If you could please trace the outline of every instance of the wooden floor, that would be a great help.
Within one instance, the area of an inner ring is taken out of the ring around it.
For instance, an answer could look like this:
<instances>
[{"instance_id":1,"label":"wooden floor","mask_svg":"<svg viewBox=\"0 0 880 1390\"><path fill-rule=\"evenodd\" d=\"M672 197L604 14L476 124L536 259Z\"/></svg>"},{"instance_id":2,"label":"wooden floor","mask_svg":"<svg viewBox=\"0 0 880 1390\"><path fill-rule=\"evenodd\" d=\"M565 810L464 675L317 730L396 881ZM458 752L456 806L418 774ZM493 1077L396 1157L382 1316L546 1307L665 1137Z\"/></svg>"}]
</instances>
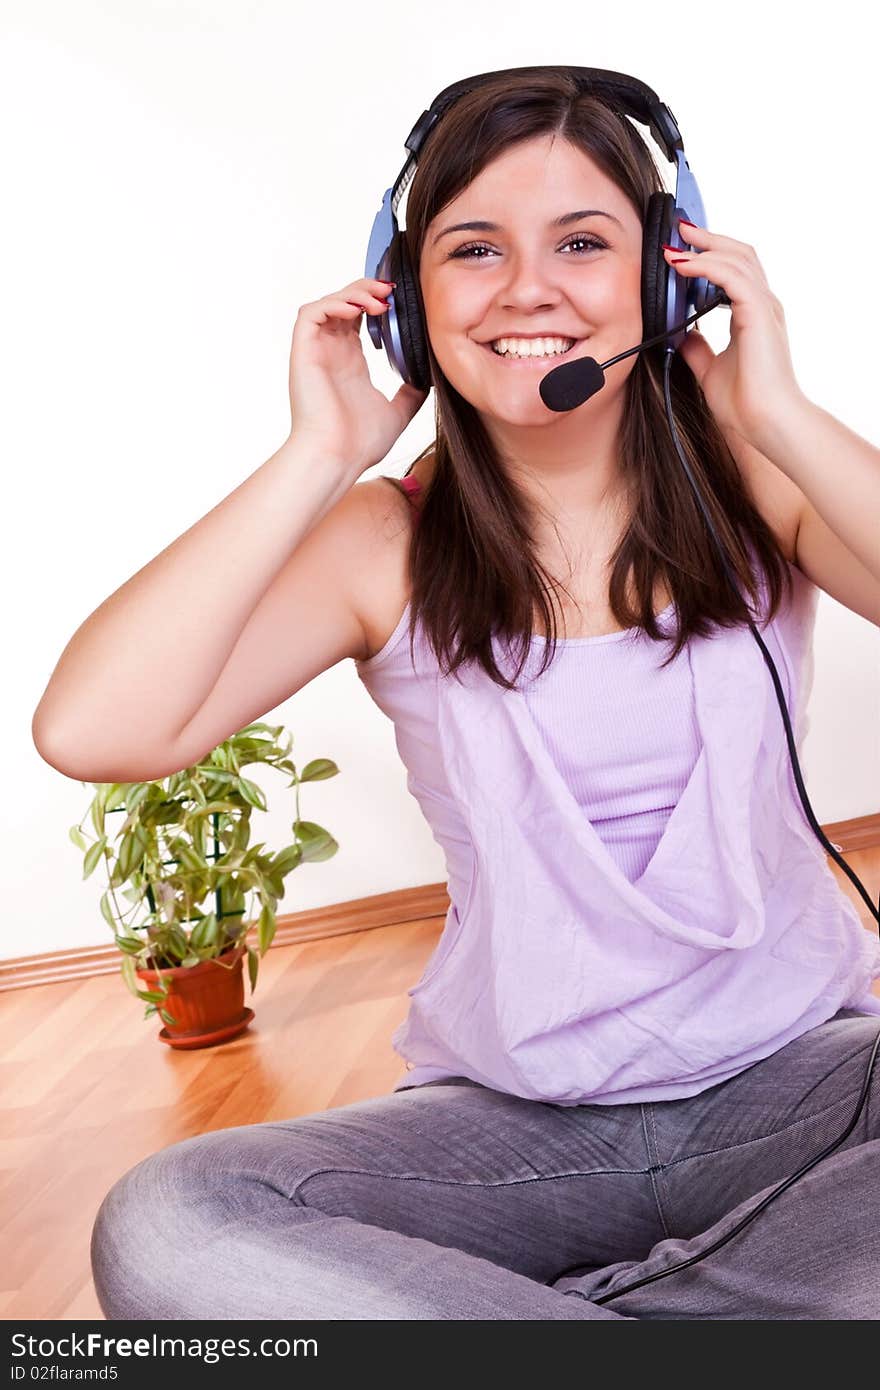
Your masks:
<instances>
[{"instance_id":1,"label":"wooden floor","mask_svg":"<svg viewBox=\"0 0 880 1390\"><path fill-rule=\"evenodd\" d=\"M298 1116L390 1092L406 1067L390 1045L391 1034L407 1013L407 988L416 982L439 936L442 919L431 918L271 950L262 963L256 994L245 996L257 1015L247 1032L227 1045L190 1052L175 1051L156 1040L160 1022L142 1017L143 1006L130 995L117 975L14 990L0 995L0 1231L4 1253L0 1275L0 1320L101 1319L89 1267L89 1239L97 1208L111 1184L141 1158L173 1142L208 1130ZM876 903L880 884L880 849L850 853L846 859ZM876 931L859 894L831 860L832 870L869 930Z\"/></svg>"}]
</instances>

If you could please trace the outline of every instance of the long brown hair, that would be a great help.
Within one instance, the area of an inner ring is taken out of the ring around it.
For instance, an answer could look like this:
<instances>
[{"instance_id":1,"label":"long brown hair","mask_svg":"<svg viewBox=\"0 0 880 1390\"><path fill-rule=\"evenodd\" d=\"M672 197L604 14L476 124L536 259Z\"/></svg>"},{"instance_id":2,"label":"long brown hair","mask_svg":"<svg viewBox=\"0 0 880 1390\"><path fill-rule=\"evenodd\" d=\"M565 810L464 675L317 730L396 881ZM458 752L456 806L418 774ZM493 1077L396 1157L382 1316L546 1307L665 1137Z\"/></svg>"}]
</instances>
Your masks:
<instances>
[{"instance_id":1,"label":"long brown hair","mask_svg":"<svg viewBox=\"0 0 880 1390\"><path fill-rule=\"evenodd\" d=\"M535 604L540 609L548 639L539 673L547 668L556 650L555 588L562 582L550 576L535 556L533 504L508 476L476 410L446 380L427 341L434 397L436 439L418 458L434 451L435 464L411 543L410 652L419 618L445 676L473 660L503 688L513 689L529 655ZM734 592L673 443L664 406L663 343L639 353L626 382L620 448L624 485L632 506L628 523L613 553L608 603L620 628L641 628L653 640L674 642L664 666L676 658L692 634L708 636L712 624L730 628L755 616ZM418 268L428 225L496 156L517 143L551 132L581 149L621 188L644 222L650 193L665 190L650 150L634 126L596 96L579 92L571 79L562 73L494 79L464 96L442 117L427 142L408 192L405 235L412 266ZM790 598L792 579L776 538L750 500L734 458L687 363L673 355L668 386L681 445L739 586L756 609L760 593L748 551L750 544L767 582L767 621L777 613L785 583ZM672 598L677 621L674 638L660 630L654 615L654 590L661 576ZM511 681L495 663L492 631L520 655Z\"/></svg>"}]
</instances>

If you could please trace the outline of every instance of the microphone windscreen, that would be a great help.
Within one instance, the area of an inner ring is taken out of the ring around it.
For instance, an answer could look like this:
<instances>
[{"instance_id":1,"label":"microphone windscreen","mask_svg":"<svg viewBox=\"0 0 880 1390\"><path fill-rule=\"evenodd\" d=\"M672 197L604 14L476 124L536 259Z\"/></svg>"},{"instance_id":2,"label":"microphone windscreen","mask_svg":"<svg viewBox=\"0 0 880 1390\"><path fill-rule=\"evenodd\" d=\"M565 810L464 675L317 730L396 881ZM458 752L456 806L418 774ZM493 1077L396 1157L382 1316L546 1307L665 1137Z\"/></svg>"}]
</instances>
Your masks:
<instances>
[{"instance_id":1,"label":"microphone windscreen","mask_svg":"<svg viewBox=\"0 0 880 1390\"><path fill-rule=\"evenodd\" d=\"M571 410L579 406L599 390L605 383L604 371L594 358L588 357L575 359L562 364L543 376L539 384L539 394L549 409L559 412Z\"/></svg>"}]
</instances>

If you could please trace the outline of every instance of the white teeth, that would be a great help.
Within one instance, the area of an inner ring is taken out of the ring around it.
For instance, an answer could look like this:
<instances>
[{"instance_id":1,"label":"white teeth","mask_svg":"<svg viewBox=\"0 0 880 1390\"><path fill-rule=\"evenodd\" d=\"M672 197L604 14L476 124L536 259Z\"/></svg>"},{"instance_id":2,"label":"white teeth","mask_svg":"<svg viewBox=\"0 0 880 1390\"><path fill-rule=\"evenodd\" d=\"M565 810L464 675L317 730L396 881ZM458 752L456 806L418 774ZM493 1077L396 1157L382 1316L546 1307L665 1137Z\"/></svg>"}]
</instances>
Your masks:
<instances>
[{"instance_id":1,"label":"white teeth","mask_svg":"<svg viewBox=\"0 0 880 1390\"><path fill-rule=\"evenodd\" d=\"M575 339L557 338L544 337L531 340L525 340L513 338L502 338L492 343L492 350L498 355L506 355L523 357L534 356L547 356L556 355L566 352L574 345Z\"/></svg>"}]
</instances>

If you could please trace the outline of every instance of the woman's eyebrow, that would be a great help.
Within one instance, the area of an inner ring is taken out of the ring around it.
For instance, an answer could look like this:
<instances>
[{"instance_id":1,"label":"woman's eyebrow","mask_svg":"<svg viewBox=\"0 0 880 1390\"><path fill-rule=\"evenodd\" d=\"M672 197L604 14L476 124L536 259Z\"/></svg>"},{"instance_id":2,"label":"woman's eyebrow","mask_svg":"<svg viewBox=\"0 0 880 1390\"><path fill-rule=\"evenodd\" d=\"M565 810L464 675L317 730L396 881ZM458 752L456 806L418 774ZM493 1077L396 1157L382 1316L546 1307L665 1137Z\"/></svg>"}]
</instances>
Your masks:
<instances>
[{"instance_id":1,"label":"woman's eyebrow","mask_svg":"<svg viewBox=\"0 0 880 1390\"><path fill-rule=\"evenodd\" d=\"M486 220L477 220L455 224L445 228L434 237L432 245L436 244L443 236L453 232L466 230L487 231L495 232L505 230L501 225ZM550 222L549 226L564 226L576 221L593 216L601 216L609 218L620 226L623 226L618 218L606 211L595 209L585 209L569 212Z\"/></svg>"}]
</instances>

